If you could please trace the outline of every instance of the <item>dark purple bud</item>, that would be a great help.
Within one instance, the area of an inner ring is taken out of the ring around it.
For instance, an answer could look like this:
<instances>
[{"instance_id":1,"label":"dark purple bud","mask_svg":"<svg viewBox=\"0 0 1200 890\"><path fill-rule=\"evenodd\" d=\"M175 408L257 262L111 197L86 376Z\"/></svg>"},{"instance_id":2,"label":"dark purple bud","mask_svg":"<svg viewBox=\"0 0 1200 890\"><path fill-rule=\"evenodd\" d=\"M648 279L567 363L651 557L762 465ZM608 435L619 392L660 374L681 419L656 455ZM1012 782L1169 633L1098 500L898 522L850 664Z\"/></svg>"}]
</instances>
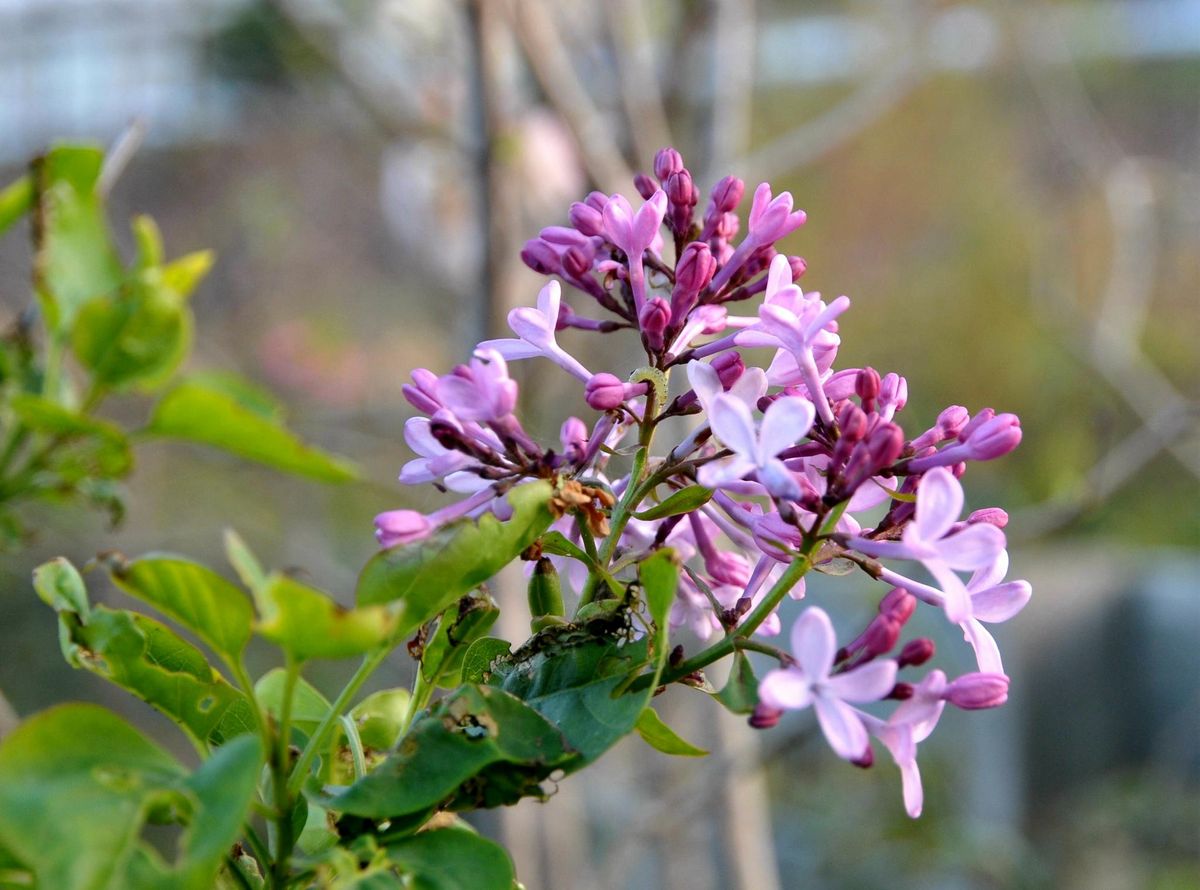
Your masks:
<instances>
[{"instance_id":1,"label":"dark purple bud","mask_svg":"<svg viewBox=\"0 0 1200 890\"><path fill-rule=\"evenodd\" d=\"M888 422L877 424L868 437L867 446L870 456L871 463L876 470L886 468L895 462L903 451L904 443L904 435L902 429L895 424Z\"/></svg>"},{"instance_id":2,"label":"dark purple bud","mask_svg":"<svg viewBox=\"0 0 1200 890\"><path fill-rule=\"evenodd\" d=\"M793 282L798 281L805 273L807 269L807 264L804 258L797 256L788 256L789 264L791 271Z\"/></svg>"},{"instance_id":3,"label":"dark purple bud","mask_svg":"<svg viewBox=\"0 0 1200 890\"><path fill-rule=\"evenodd\" d=\"M712 205L716 212L723 214L735 211L743 197L745 186L742 180L734 176L726 176L713 187L711 194Z\"/></svg>"},{"instance_id":4,"label":"dark purple bud","mask_svg":"<svg viewBox=\"0 0 1200 890\"><path fill-rule=\"evenodd\" d=\"M542 229L538 234L541 239L551 244L563 247L588 245L589 241L587 237L575 228L563 226L550 226Z\"/></svg>"},{"instance_id":5,"label":"dark purple bud","mask_svg":"<svg viewBox=\"0 0 1200 890\"><path fill-rule=\"evenodd\" d=\"M1010 679L1003 674L975 672L962 675L948 684L943 695L946 700L957 707L967 710L984 709L998 707L1007 701Z\"/></svg>"},{"instance_id":6,"label":"dark purple bud","mask_svg":"<svg viewBox=\"0 0 1200 890\"><path fill-rule=\"evenodd\" d=\"M873 766L874 758L873 749L868 745L863 754L859 757L850 761L853 765L863 769L867 769Z\"/></svg>"},{"instance_id":7,"label":"dark purple bud","mask_svg":"<svg viewBox=\"0 0 1200 890\"><path fill-rule=\"evenodd\" d=\"M558 274L561 270L561 264L558 254L551 245L540 239L531 239L525 243L520 255L523 262L536 273L547 275Z\"/></svg>"},{"instance_id":8,"label":"dark purple bud","mask_svg":"<svg viewBox=\"0 0 1200 890\"><path fill-rule=\"evenodd\" d=\"M868 426L867 416L862 409L847 400L842 405L837 414L840 435L839 442L843 439L847 439L852 444L861 440L866 434Z\"/></svg>"},{"instance_id":9,"label":"dark purple bud","mask_svg":"<svg viewBox=\"0 0 1200 890\"><path fill-rule=\"evenodd\" d=\"M885 614L887 617L901 625L905 623L911 618L915 611L917 603L916 598L907 592L903 591L901 595L893 597L888 601Z\"/></svg>"},{"instance_id":10,"label":"dark purple bud","mask_svg":"<svg viewBox=\"0 0 1200 890\"><path fill-rule=\"evenodd\" d=\"M670 205L689 208L695 206L697 197L690 172L684 168L670 175L665 188Z\"/></svg>"},{"instance_id":11,"label":"dark purple bud","mask_svg":"<svg viewBox=\"0 0 1200 890\"><path fill-rule=\"evenodd\" d=\"M919 666L929 661L935 653L935 647L933 641L928 638L917 638L910 641L903 646L898 657L898 666L902 668L910 666Z\"/></svg>"},{"instance_id":12,"label":"dark purple bud","mask_svg":"<svg viewBox=\"0 0 1200 890\"><path fill-rule=\"evenodd\" d=\"M711 365L717 372L722 386L727 390L741 377L745 370L744 360L738 352L731 350L720 354L712 360Z\"/></svg>"},{"instance_id":13,"label":"dark purple bud","mask_svg":"<svg viewBox=\"0 0 1200 890\"><path fill-rule=\"evenodd\" d=\"M592 261L586 250L574 246L567 249L563 254L561 260L562 266L567 275L580 280L591 271Z\"/></svg>"},{"instance_id":14,"label":"dark purple bud","mask_svg":"<svg viewBox=\"0 0 1200 890\"><path fill-rule=\"evenodd\" d=\"M601 211L581 202L576 202L571 204L569 211L569 219L571 223L578 231L587 236L603 235L603 216Z\"/></svg>"},{"instance_id":15,"label":"dark purple bud","mask_svg":"<svg viewBox=\"0 0 1200 890\"><path fill-rule=\"evenodd\" d=\"M655 157L653 167L655 177L664 185L672 174L684 169L684 162L680 153L675 148L667 147L658 151Z\"/></svg>"},{"instance_id":16,"label":"dark purple bud","mask_svg":"<svg viewBox=\"0 0 1200 890\"><path fill-rule=\"evenodd\" d=\"M886 654L897 644L902 627L902 623L895 620L889 615L880 615L872 619L863 635L863 640L864 659L871 659Z\"/></svg>"},{"instance_id":17,"label":"dark purple bud","mask_svg":"<svg viewBox=\"0 0 1200 890\"><path fill-rule=\"evenodd\" d=\"M676 278L671 300L671 317L674 322L681 323L697 302L700 293L711 279L716 267L716 263L707 244L700 242L692 242L685 247L676 266Z\"/></svg>"},{"instance_id":18,"label":"dark purple bud","mask_svg":"<svg viewBox=\"0 0 1200 890\"><path fill-rule=\"evenodd\" d=\"M881 385L881 379L877 371L869 366L859 370L855 382L855 391L861 401L863 410L868 412L873 411L875 402L880 393Z\"/></svg>"},{"instance_id":19,"label":"dark purple bud","mask_svg":"<svg viewBox=\"0 0 1200 890\"><path fill-rule=\"evenodd\" d=\"M769 729L775 727L779 722L783 714L781 709L773 708L759 702L748 720L749 725L753 728L758 729Z\"/></svg>"},{"instance_id":20,"label":"dark purple bud","mask_svg":"<svg viewBox=\"0 0 1200 890\"><path fill-rule=\"evenodd\" d=\"M657 183L650 177L642 173L637 173L634 178L634 184L636 189L644 200L649 200L658 191L659 187Z\"/></svg>"},{"instance_id":21,"label":"dark purple bud","mask_svg":"<svg viewBox=\"0 0 1200 890\"><path fill-rule=\"evenodd\" d=\"M643 305L638 319L643 339L648 347L655 352L661 351L664 347L665 333L670 323L671 317L671 307L663 297L654 297Z\"/></svg>"},{"instance_id":22,"label":"dark purple bud","mask_svg":"<svg viewBox=\"0 0 1200 890\"><path fill-rule=\"evenodd\" d=\"M878 608L879 613L885 615L890 613L901 605L905 597L912 598L910 594L902 588L894 587L881 599Z\"/></svg>"},{"instance_id":23,"label":"dark purple bud","mask_svg":"<svg viewBox=\"0 0 1200 890\"><path fill-rule=\"evenodd\" d=\"M622 381L614 375L602 372L592 376L585 386L585 399L590 407L596 410L604 411L615 409L625 400L625 387Z\"/></svg>"},{"instance_id":24,"label":"dark purple bud","mask_svg":"<svg viewBox=\"0 0 1200 890\"><path fill-rule=\"evenodd\" d=\"M1001 508L994 507L973 511L967 518L967 524L973 524L986 523L1001 529L1006 527L1009 520L1009 516L1006 511Z\"/></svg>"},{"instance_id":25,"label":"dark purple bud","mask_svg":"<svg viewBox=\"0 0 1200 890\"><path fill-rule=\"evenodd\" d=\"M885 698L903 701L913 698L914 688L912 684L904 682L897 682Z\"/></svg>"}]
</instances>

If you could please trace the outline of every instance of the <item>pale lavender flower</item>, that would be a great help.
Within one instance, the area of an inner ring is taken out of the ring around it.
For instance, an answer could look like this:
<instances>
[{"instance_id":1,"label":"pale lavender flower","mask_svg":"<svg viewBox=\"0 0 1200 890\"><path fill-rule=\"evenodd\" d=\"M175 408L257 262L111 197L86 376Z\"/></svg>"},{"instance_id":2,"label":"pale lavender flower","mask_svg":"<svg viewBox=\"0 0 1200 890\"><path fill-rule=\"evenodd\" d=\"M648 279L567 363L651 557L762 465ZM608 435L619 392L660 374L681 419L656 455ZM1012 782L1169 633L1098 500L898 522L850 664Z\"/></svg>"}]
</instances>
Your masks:
<instances>
[{"instance_id":1,"label":"pale lavender flower","mask_svg":"<svg viewBox=\"0 0 1200 890\"><path fill-rule=\"evenodd\" d=\"M502 422L511 415L517 399L517 383L508 377L506 361L498 351L480 348L468 366L459 366L456 372L439 378L436 387L438 397L448 410L459 420L481 423Z\"/></svg>"},{"instance_id":2,"label":"pale lavender flower","mask_svg":"<svg viewBox=\"0 0 1200 890\"><path fill-rule=\"evenodd\" d=\"M761 183L755 192L749 217L747 235L712 281L711 290L715 293L719 293L755 252L774 243L805 223L806 215L802 210L793 211L793 200L791 194L785 191L773 198L769 184Z\"/></svg>"},{"instance_id":3,"label":"pale lavender flower","mask_svg":"<svg viewBox=\"0 0 1200 890\"><path fill-rule=\"evenodd\" d=\"M759 697L768 707L795 710L813 707L825 737L838 756L851 762L864 758L869 748L869 738L861 716L848 702L864 703L882 699L894 688L897 668L896 661L876 660L840 674L831 674L837 649L835 633L828 615L818 607L810 607L804 611L793 626L791 634L791 648L796 664L768 672L759 685Z\"/></svg>"},{"instance_id":4,"label":"pale lavender flower","mask_svg":"<svg viewBox=\"0 0 1200 890\"><path fill-rule=\"evenodd\" d=\"M948 466L968 460L991 460L1007 454L1017 447L1022 437L1019 417L1010 413L1002 413L990 417L977 424L968 424L960 433L961 441L928 456L914 459L907 464L912 472L922 472L936 466Z\"/></svg>"},{"instance_id":5,"label":"pale lavender flower","mask_svg":"<svg viewBox=\"0 0 1200 890\"><path fill-rule=\"evenodd\" d=\"M401 470L398 480L404 484L422 484L444 478L447 486L452 490L462 492L474 492L490 483L473 473L463 471L478 464L465 453L443 446L431 432L432 422L444 423L461 430L453 415L445 408L435 413L432 418L410 418L405 425L404 435L406 442L420 457L406 463ZM500 442L493 435L496 445Z\"/></svg>"},{"instance_id":6,"label":"pale lavender flower","mask_svg":"<svg viewBox=\"0 0 1200 890\"><path fill-rule=\"evenodd\" d=\"M724 444L735 452L733 456L701 467L698 473L700 484L712 488L724 487L741 480L749 473L755 473L760 484L775 497L794 499L801 495L800 485L777 455L798 442L811 428L814 417L813 404L800 398L779 398L769 406L763 416L761 427L757 429L749 407L735 396L722 394L713 401L709 416L713 432Z\"/></svg>"},{"instance_id":7,"label":"pale lavender flower","mask_svg":"<svg viewBox=\"0 0 1200 890\"><path fill-rule=\"evenodd\" d=\"M906 525L900 541L880 541L858 537L850 538L850 546L870 556L901 558L920 561L939 583L947 616L955 624L971 618L970 596L965 585L953 570L976 570L990 565L1005 548L1005 534L995 526L984 524L970 525L957 531L952 530L962 510L964 499L961 483L946 468L934 468L923 477L918 488L914 519Z\"/></svg>"},{"instance_id":8,"label":"pale lavender flower","mask_svg":"<svg viewBox=\"0 0 1200 890\"><path fill-rule=\"evenodd\" d=\"M643 265L643 254L654 242L658 235L667 207L667 194L660 189L651 196L635 214L627 199L620 195L612 195L603 210L605 231L610 241L626 253L628 261L630 286L633 292L636 310L639 314L646 299L646 289Z\"/></svg>"},{"instance_id":9,"label":"pale lavender flower","mask_svg":"<svg viewBox=\"0 0 1200 890\"><path fill-rule=\"evenodd\" d=\"M512 310L508 315L509 326L520 339L496 339L483 341L478 345L476 353L492 350L511 360L535 357L546 357L558 364L570 373L585 382L593 376L581 363L557 344L556 337L561 297L561 289L558 282L551 280L540 290L536 308L522 307Z\"/></svg>"},{"instance_id":10,"label":"pale lavender flower","mask_svg":"<svg viewBox=\"0 0 1200 890\"><path fill-rule=\"evenodd\" d=\"M913 688L913 695L898 707L886 722L859 710L857 715L869 731L885 745L901 772L903 796L906 811L911 818L919 817L923 809L923 790L920 773L916 758L918 745L932 733L944 709L943 693L946 685L945 674L935 669Z\"/></svg>"}]
</instances>

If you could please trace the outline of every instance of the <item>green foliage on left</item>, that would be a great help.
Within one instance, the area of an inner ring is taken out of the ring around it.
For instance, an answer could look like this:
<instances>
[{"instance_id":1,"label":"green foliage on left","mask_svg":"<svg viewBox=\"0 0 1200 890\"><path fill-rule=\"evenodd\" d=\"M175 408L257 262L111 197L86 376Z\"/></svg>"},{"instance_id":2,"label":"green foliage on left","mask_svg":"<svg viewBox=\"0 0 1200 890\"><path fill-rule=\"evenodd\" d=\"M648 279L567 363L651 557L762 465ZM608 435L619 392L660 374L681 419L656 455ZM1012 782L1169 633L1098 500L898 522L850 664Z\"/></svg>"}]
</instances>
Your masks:
<instances>
[{"instance_id":1,"label":"green foliage on left","mask_svg":"<svg viewBox=\"0 0 1200 890\"><path fill-rule=\"evenodd\" d=\"M78 890L117 890L123 888L206 890L212 886L224 856L239 835L252 800L263 759L258 738L244 735L222 747L190 775L169 755L112 713L94 705L63 705L29 719L0 747L0 843L22 867L30 869L39 887ZM172 865L140 837L147 824L186 825Z\"/></svg>"},{"instance_id":2,"label":"green foliage on left","mask_svg":"<svg viewBox=\"0 0 1200 890\"><path fill-rule=\"evenodd\" d=\"M211 251L199 251L167 261L157 227L149 217L137 217L132 225L137 252L131 263L124 262L110 231L106 210L105 154L93 145L65 145L52 148L32 163L29 174L0 191L0 234L28 215L32 237L32 288L39 311L22 314L11 329L0 334L0 547L19 544L24 534L18 507L33 500L79 500L107 510L114 523L124 514L119 482L134 469L130 432L94 413L114 393L156 395L166 391L141 435L197 441L282 471L328 482L346 482L358 474L350 463L306 444L284 426L281 411L271 398L233 375L195 375L179 383L176 376L191 352L194 325L189 299L213 264Z\"/></svg>"}]
</instances>

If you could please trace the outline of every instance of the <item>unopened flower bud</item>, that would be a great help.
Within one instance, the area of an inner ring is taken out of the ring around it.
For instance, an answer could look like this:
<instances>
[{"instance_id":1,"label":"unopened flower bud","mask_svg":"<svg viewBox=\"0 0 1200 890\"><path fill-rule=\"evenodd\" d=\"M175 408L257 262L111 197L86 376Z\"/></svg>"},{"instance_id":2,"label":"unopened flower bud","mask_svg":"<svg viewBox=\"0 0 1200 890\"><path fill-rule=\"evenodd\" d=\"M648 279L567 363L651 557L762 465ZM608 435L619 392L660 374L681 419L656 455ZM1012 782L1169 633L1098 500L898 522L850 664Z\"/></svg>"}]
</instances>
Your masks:
<instances>
[{"instance_id":1,"label":"unopened flower bud","mask_svg":"<svg viewBox=\"0 0 1200 890\"><path fill-rule=\"evenodd\" d=\"M681 323L697 302L700 293L711 279L716 267L716 262L708 245L702 242L692 242L685 247L676 266L676 278L671 300L671 317L677 323Z\"/></svg>"},{"instance_id":2,"label":"unopened flower bud","mask_svg":"<svg viewBox=\"0 0 1200 890\"><path fill-rule=\"evenodd\" d=\"M758 729L769 729L775 727L779 722L784 712L783 709L773 708L762 703L758 703L748 721L749 725L753 728Z\"/></svg>"},{"instance_id":3,"label":"unopened flower bud","mask_svg":"<svg viewBox=\"0 0 1200 890\"><path fill-rule=\"evenodd\" d=\"M974 511L967 517L967 524L973 524L986 523L1002 529L1006 527L1009 520L1009 516L1006 511L998 507L990 507Z\"/></svg>"},{"instance_id":4,"label":"unopened flower bud","mask_svg":"<svg viewBox=\"0 0 1200 890\"><path fill-rule=\"evenodd\" d=\"M881 392L881 379L875 368L867 367L858 371L855 381L855 391L861 402L863 411L870 412L874 410L876 400Z\"/></svg>"},{"instance_id":5,"label":"unopened flower bud","mask_svg":"<svg viewBox=\"0 0 1200 890\"><path fill-rule=\"evenodd\" d=\"M880 613L901 625L908 621L916 611L917 601L913 595L899 588L894 588L880 603Z\"/></svg>"},{"instance_id":6,"label":"unopened flower bud","mask_svg":"<svg viewBox=\"0 0 1200 890\"><path fill-rule=\"evenodd\" d=\"M661 351L665 345L664 336L671 319L671 307L663 297L654 297L643 305L638 319L643 339L648 348L655 352Z\"/></svg>"},{"instance_id":7,"label":"unopened flower bud","mask_svg":"<svg viewBox=\"0 0 1200 890\"><path fill-rule=\"evenodd\" d=\"M901 607L906 597L912 598L910 594L902 588L897 587L893 587L881 600L878 607L878 613L886 615Z\"/></svg>"},{"instance_id":8,"label":"unopened flower bud","mask_svg":"<svg viewBox=\"0 0 1200 890\"><path fill-rule=\"evenodd\" d=\"M637 191L644 200L649 200L658 190L658 185L651 177L641 173L637 173L634 178L634 184Z\"/></svg>"},{"instance_id":9,"label":"unopened flower bud","mask_svg":"<svg viewBox=\"0 0 1200 890\"><path fill-rule=\"evenodd\" d=\"M558 274L561 269L561 265L558 254L550 244L539 238L527 241L520 253L521 259L529 268L538 273L545 275Z\"/></svg>"},{"instance_id":10,"label":"unopened flower bud","mask_svg":"<svg viewBox=\"0 0 1200 890\"><path fill-rule=\"evenodd\" d=\"M609 196L603 192L599 191L591 191L584 199L584 203L602 213L610 200Z\"/></svg>"},{"instance_id":11,"label":"unopened flower bud","mask_svg":"<svg viewBox=\"0 0 1200 890\"><path fill-rule=\"evenodd\" d=\"M590 272L592 264L591 257L585 249L573 245L563 253L561 260L562 266L567 275L577 279L582 278Z\"/></svg>"},{"instance_id":12,"label":"unopened flower bud","mask_svg":"<svg viewBox=\"0 0 1200 890\"><path fill-rule=\"evenodd\" d=\"M902 627L902 623L892 619L890 615L877 615L868 625L862 637L864 658L871 659L885 654L893 648L898 640Z\"/></svg>"},{"instance_id":13,"label":"unopened flower bud","mask_svg":"<svg viewBox=\"0 0 1200 890\"><path fill-rule=\"evenodd\" d=\"M911 666L919 666L930 660L936 651L933 641L928 638L916 638L908 642L902 647L897 661L900 668Z\"/></svg>"},{"instance_id":14,"label":"unopened flower bud","mask_svg":"<svg viewBox=\"0 0 1200 890\"><path fill-rule=\"evenodd\" d=\"M956 438L970 420L970 414L964 406L952 405L943 410L937 417L937 428L941 431L943 438Z\"/></svg>"},{"instance_id":15,"label":"unopened flower bud","mask_svg":"<svg viewBox=\"0 0 1200 890\"><path fill-rule=\"evenodd\" d=\"M586 450L588 442L588 428L581 419L572 416L567 418L560 427L560 440L564 453L568 460L575 461L581 461Z\"/></svg>"},{"instance_id":16,"label":"unopened flower bud","mask_svg":"<svg viewBox=\"0 0 1200 890\"><path fill-rule=\"evenodd\" d=\"M441 403L436 397L436 388L437 376L427 369L423 368L415 368L411 374L413 383L402 385L402 393L408 402L419 411L428 414L433 414L441 408Z\"/></svg>"},{"instance_id":17,"label":"unopened flower bud","mask_svg":"<svg viewBox=\"0 0 1200 890\"><path fill-rule=\"evenodd\" d=\"M794 282L798 281L805 273L807 269L807 263L804 258L797 256L788 256L788 260L793 281Z\"/></svg>"},{"instance_id":18,"label":"unopened flower bud","mask_svg":"<svg viewBox=\"0 0 1200 890\"><path fill-rule=\"evenodd\" d=\"M666 190L669 202L672 206L689 208L694 207L698 199L690 172L684 168L670 175L666 185Z\"/></svg>"},{"instance_id":19,"label":"unopened flower bud","mask_svg":"<svg viewBox=\"0 0 1200 890\"><path fill-rule=\"evenodd\" d=\"M720 354L712 360L711 365L717 373L723 388L727 390L741 377L745 370L744 360L739 352L732 350Z\"/></svg>"},{"instance_id":20,"label":"unopened flower bud","mask_svg":"<svg viewBox=\"0 0 1200 890\"><path fill-rule=\"evenodd\" d=\"M587 236L596 236L603 235L603 216L601 211L582 202L571 203L568 216L571 223L578 231Z\"/></svg>"},{"instance_id":21,"label":"unopened flower bud","mask_svg":"<svg viewBox=\"0 0 1200 890\"><path fill-rule=\"evenodd\" d=\"M914 688L912 684L904 682L897 682L885 698L902 701L911 699L914 694Z\"/></svg>"},{"instance_id":22,"label":"unopened flower bud","mask_svg":"<svg viewBox=\"0 0 1200 890\"><path fill-rule=\"evenodd\" d=\"M394 510L378 514L374 520L376 538L380 546L387 548L402 544L421 540L428 536L433 529L433 525L424 514L413 510Z\"/></svg>"},{"instance_id":23,"label":"unopened flower bud","mask_svg":"<svg viewBox=\"0 0 1200 890\"><path fill-rule=\"evenodd\" d=\"M994 409L990 408L983 408L966 423L963 425L958 434L958 439L962 442L966 442L976 430L985 423L993 419L996 415Z\"/></svg>"},{"instance_id":24,"label":"unopened flower bud","mask_svg":"<svg viewBox=\"0 0 1200 890\"><path fill-rule=\"evenodd\" d=\"M1019 419L1015 414L1005 413L995 416L977 426L967 435L964 443L968 446L971 458L977 460L988 460L997 458L1007 454L1017 447L1021 440L1022 434Z\"/></svg>"},{"instance_id":25,"label":"unopened flower bud","mask_svg":"<svg viewBox=\"0 0 1200 890\"><path fill-rule=\"evenodd\" d=\"M558 573L550 559L544 556L538 559L528 585L528 603L532 622L537 623L537 619L547 616L562 616L565 612Z\"/></svg>"},{"instance_id":26,"label":"unopened flower bud","mask_svg":"<svg viewBox=\"0 0 1200 890\"><path fill-rule=\"evenodd\" d=\"M1010 681L1004 674L975 672L962 675L949 683L946 688L943 697L952 704L962 709L969 710L993 708L1004 704L1007 700Z\"/></svg>"},{"instance_id":27,"label":"unopened flower bud","mask_svg":"<svg viewBox=\"0 0 1200 890\"><path fill-rule=\"evenodd\" d=\"M743 180L734 176L726 176L715 185L711 192L712 205L716 212L722 214L734 212L743 198L745 186Z\"/></svg>"},{"instance_id":28,"label":"unopened flower bud","mask_svg":"<svg viewBox=\"0 0 1200 890\"><path fill-rule=\"evenodd\" d=\"M672 174L684 169L684 162L680 153L675 148L667 147L659 150L656 154L653 167L655 177L664 185Z\"/></svg>"},{"instance_id":29,"label":"unopened flower bud","mask_svg":"<svg viewBox=\"0 0 1200 890\"><path fill-rule=\"evenodd\" d=\"M621 380L614 375L602 371L592 376L585 386L585 399L588 405L594 409L603 411L615 409L625 400L625 387Z\"/></svg>"},{"instance_id":30,"label":"unopened flower bud","mask_svg":"<svg viewBox=\"0 0 1200 890\"><path fill-rule=\"evenodd\" d=\"M879 397L881 408L886 405L888 409L887 415L889 419L895 412L903 409L907 402L908 393L906 378L894 373L889 373L882 378Z\"/></svg>"}]
</instances>

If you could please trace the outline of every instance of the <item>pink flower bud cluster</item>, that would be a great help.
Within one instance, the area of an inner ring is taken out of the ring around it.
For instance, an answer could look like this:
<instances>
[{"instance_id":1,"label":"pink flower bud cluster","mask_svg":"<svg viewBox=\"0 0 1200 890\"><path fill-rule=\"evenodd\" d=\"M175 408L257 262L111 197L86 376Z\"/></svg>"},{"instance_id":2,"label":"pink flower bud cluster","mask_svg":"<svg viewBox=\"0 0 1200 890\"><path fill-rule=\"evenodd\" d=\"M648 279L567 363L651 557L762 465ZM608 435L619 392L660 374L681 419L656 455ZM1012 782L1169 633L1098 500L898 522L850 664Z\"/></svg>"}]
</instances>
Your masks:
<instances>
[{"instance_id":1,"label":"pink flower bud cluster","mask_svg":"<svg viewBox=\"0 0 1200 890\"><path fill-rule=\"evenodd\" d=\"M712 186L706 202L679 152L664 148L634 184L642 203L594 192L568 209L566 226L547 227L521 251L527 266L550 277L533 307L516 308L508 317L514 337L481 342L470 362L442 376L418 368L403 393L422 416L408 420L404 437L418 457L404 466L399 479L464 493L466 499L428 515L402 509L377 516L377 537L383 546L409 545L450 522L490 511L505 519L505 492L529 479L575 480L608 489L614 500L641 492L608 531L623 572L659 547L672 547L685 565L670 615L671 626L704 641L747 623L760 638L782 633L779 615L760 605L803 548L817 541L815 565L848 560L887 588L876 613L841 646L830 616L818 606L808 607L790 629L790 654L779 650L779 667L764 674L752 725L768 728L787 710L812 709L835 754L862 767L873 763L872 739L888 750L902 772L907 810L915 817L922 807L915 746L932 732L946 703L967 711L1004 704L1009 684L996 642L985 626L1017 615L1031 597L1027 581L1008 581L1004 510L986 507L962 518L965 498L960 480L970 462L1000 458L1019 444L1022 430L1016 415L951 406L910 436L901 423L909 385L900 374L835 366L849 297L824 298L799 286L807 263L778 249L807 219L789 194L758 184L742 226L743 181L730 175ZM594 419L567 418L557 446L541 446L527 434L513 413L518 394L506 362L545 358L577 379ZM978 671L950 680L935 667L913 682L898 681L898 671L923 669L936 657L933 643L923 635L905 638L910 619L930 606L961 630L977 659ZM635 332L646 355L642 369L589 369L557 340L567 329L595 334ZM694 418L691 430L675 443L657 443L640 467L653 466L657 485L647 492L621 456L651 441L658 423L680 416ZM708 488L712 496L686 514L645 520L636 516L679 489ZM574 544L593 546L594 516L567 512L552 527ZM589 565L557 554L553 558L568 585L580 593L588 582ZM748 364L742 349L771 349L766 367ZM803 580L788 591L795 600L807 596ZM760 296L757 306L737 315L735 307ZM655 391L669 376L677 395ZM562 301L567 287L580 312Z\"/></svg>"}]
</instances>

